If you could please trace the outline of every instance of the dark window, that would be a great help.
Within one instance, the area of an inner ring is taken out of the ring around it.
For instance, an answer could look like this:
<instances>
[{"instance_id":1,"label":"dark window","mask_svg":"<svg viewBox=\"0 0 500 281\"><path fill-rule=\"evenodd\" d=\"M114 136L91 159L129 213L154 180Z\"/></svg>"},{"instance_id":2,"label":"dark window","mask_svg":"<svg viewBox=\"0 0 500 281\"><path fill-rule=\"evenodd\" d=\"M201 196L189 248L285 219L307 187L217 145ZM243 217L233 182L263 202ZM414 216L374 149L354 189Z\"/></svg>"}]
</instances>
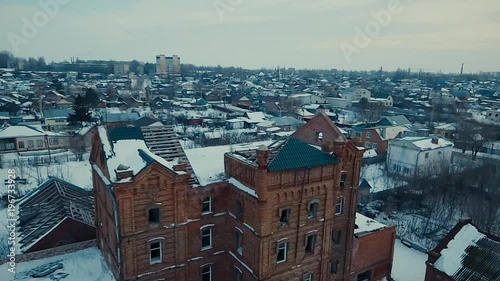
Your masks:
<instances>
[{"instance_id":1,"label":"dark window","mask_svg":"<svg viewBox=\"0 0 500 281\"><path fill-rule=\"evenodd\" d=\"M304 276L303 280L306 281L314 281L314 277L313 273L307 273L305 274L304 275Z\"/></svg>"},{"instance_id":2,"label":"dark window","mask_svg":"<svg viewBox=\"0 0 500 281\"><path fill-rule=\"evenodd\" d=\"M202 213L207 213L212 212L212 199L211 197L207 197L203 200L202 209Z\"/></svg>"},{"instance_id":3,"label":"dark window","mask_svg":"<svg viewBox=\"0 0 500 281\"><path fill-rule=\"evenodd\" d=\"M340 188L344 188L345 187L345 183L347 178L347 172L346 174L345 172L341 174L340 184Z\"/></svg>"},{"instance_id":4,"label":"dark window","mask_svg":"<svg viewBox=\"0 0 500 281\"><path fill-rule=\"evenodd\" d=\"M212 247L212 228L210 227L206 227L201 230L202 248L203 249L208 249Z\"/></svg>"},{"instance_id":5,"label":"dark window","mask_svg":"<svg viewBox=\"0 0 500 281\"><path fill-rule=\"evenodd\" d=\"M160 223L160 208L151 208L153 209L149 209L149 213L148 218L150 224L156 224Z\"/></svg>"},{"instance_id":6,"label":"dark window","mask_svg":"<svg viewBox=\"0 0 500 281\"><path fill-rule=\"evenodd\" d=\"M319 207L319 203L316 201L314 201L309 203L308 214L308 219L312 219L316 218L317 214L317 211Z\"/></svg>"},{"instance_id":7,"label":"dark window","mask_svg":"<svg viewBox=\"0 0 500 281\"><path fill-rule=\"evenodd\" d=\"M285 262L287 261L288 248L289 244L288 241L281 241L283 242L279 242L277 246L278 249L277 260L278 263Z\"/></svg>"},{"instance_id":8,"label":"dark window","mask_svg":"<svg viewBox=\"0 0 500 281\"><path fill-rule=\"evenodd\" d=\"M338 268L339 262L338 260L334 260L330 261L330 273L336 273L338 272Z\"/></svg>"},{"instance_id":9,"label":"dark window","mask_svg":"<svg viewBox=\"0 0 500 281\"><path fill-rule=\"evenodd\" d=\"M280 221L279 219L280 225L288 225L289 223L290 216L291 212L291 209L289 208L285 209L282 209L280 213Z\"/></svg>"},{"instance_id":10,"label":"dark window","mask_svg":"<svg viewBox=\"0 0 500 281\"><path fill-rule=\"evenodd\" d=\"M207 266L202 269L202 281L212 281L212 268L211 266Z\"/></svg>"},{"instance_id":11,"label":"dark window","mask_svg":"<svg viewBox=\"0 0 500 281\"><path fill-rule=\"evenodd\" d=\"M162 261L162 257L161 242L155 242L150 244L150 264L161 263Z\"/></svg>"},{"instance_id":12,"label":"dark window","mask_svg":"<svg viewBox=\"0 0 500 281\"><path fill-rule=\"evenodd\" d=\"M242 241L243 243L242 236L243 234L238 230L236 228L235 233L235 244L236 250L241 256L243 252Z\"/></svg>"},{"instance_id":13,"label":"dark window","mask_svg":"<svg viewBox=\"0 0 500 281\"><path fill-rule=\"evenodd\" d=\"M358 281L370 281L371 279L371 270L367 270L369 271L366 271L358 275L356 279Z\"/></svg>"},{"instance_id":14,"label":"dark window","mask_svg":"<svg viewBox=\"0 0 500 281\"><path fill-rule=\"evenodd\" d=\"M19 141L18 144L19 148L25 148L25 146L24 141Z\"/></svg>"},{"instance_id":15,"label":"dark window","mask_svg":"<svg viewBox=\"0 0 500 281\"><path fill-rule=\"evenodd\" d=\"M332 243L335 245L339 245L341 241L342 231L338 229L334 229L332 232Z\"/></svg>"},{"instance_id":16,"label":"dark window","mask_svg":"<svg viewBox=\"0 0 500 281\"><path fill-rule=\"evenodd\" d=\"M28 148L33 148L34 146L34 141L32 140L30 140L26 143L28 144Z\"/></svg>"},{"instance_id":17,"label":"dark window","mask_svg":"<svg viewBox=\"0 0 500 281\"><path fill-rule=\"evenodd\" d=\"M238 200L236 200L236 213L237 217L242 217L243 215L244 209L242 201Z\"/></svg>"},{"instance_id":18,"label":"dark window","mask_svg":"<svg viewBox=\"0 0 500 281\"><path fill-rule=\"evenodd\" d=\"M317 238L317 234L311 234L307 236L306 241L306 247L305 249L306 253L314 253L314 251L316 243Z\"/></svg>"},{"instance_id":19,"label":"dark window","mask_svg":"<svg viewBox=\"0 0 500 281\"><path fill-rule=\"evenodd\" d=\"M41 140L37 140L37 147L43 147L43 141Z\"/></svg>"}]
</instances>

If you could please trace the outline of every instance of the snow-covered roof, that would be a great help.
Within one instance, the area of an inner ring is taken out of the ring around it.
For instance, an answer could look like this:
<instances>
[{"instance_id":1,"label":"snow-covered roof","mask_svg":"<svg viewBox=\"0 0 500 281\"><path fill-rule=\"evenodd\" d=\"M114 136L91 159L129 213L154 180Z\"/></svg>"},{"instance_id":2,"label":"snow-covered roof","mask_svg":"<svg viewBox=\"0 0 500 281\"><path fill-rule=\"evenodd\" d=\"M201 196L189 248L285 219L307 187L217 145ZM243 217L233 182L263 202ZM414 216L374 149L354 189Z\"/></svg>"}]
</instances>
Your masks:
<instances>
[{"instance_id":1,"label":"snow-covered roof","mask_svg":"<svg viewBox=\"0 0 500 281\"><path fill-rule=\"evenodd\" d=\"M500 275L500 254L497 252L500 246L500 242L492 240L478 230L474 225L469 223L462 226L460 230L439 254L441 254L435 263L434 267L456 280L471 280L465 277L475 276L474 280L492 280Z\"/></svg>"},{"instance_id":2,"label":"snow-covered roof","mask_svg":"<svg viewBox=\"0 0 500 281\"><path fill-rule=\"evenodd\" d=\"M448 123L450 124L445 124L438 126L435 127L435 129L442 130L454 131L458 128L457 127L455 123Z\"/></svg>"},{"instance_id":3,"label":"snow-covered roof","mask_svg":"<svg viewBox=\"0 0 500 281\"><path fill-rule=\"evenodd\" d=\"M430 150L442 148L447 147L453 147L453 143L441 137L437 136L433 136L429 137L407 137L399 139L396 139L391 142L391 145L402 146L407 146L412 145L414 149L423 150ZM437 143L433 142L433 139L438 139Z\"/></svg>"},{"instance_id":4,"label":"snow-covered roof","mask_svg":"<svg viewBox=\"0 0 500 281\"><path fill-rule=\"evenodd\" d=\"M365 150L365 151L363 155L363 158L369 158L376 157L378 155L376 151L376 149L369 149Z\"/></svg>"},{"instance_id":5,"label":"snow-covered roof","mask_svg":"<svg viewBox=\"0 0 500 281\"><path fill-rule=\"evenodd\" d=\"M355 227L354 234L358 236L375 231L386 228L387 226L379 222L369 218L359 213L356 213Z\"/></svg>"},{"instance_id":6,"label":"snow-covered roof","mask_svg":"<svg viewBox=\"0 0 500 281\"><path fill-rule=\"evenodd\" d=\"M128 137L125 139L120 139L110 142L106 129L100 125L98 128L99 135L103 146L103 150L106 156L107 162L107 166L110 176L110 181L114 182L117 180L115 170L117 170L120 165L128 167L128 170L133 171L133 176L137 175L140 172L153 161L154 161L175 173L180 174L186 172L180 171L174 171L173 167L178 164L178 159L168 161L150 151L145 142L140 131L140 128L119 128L122 129L137 129L135 133L139 133L140 136L134 137Z\"/></svg>"},{"instance_id":7,"label":"snow-covered roof","mask_svg":"<svg viewBox=\"0 0 500 281\"><path fill-rule=\"evenodd\" d=\"M49 131L45 131L41 129L30 126L19 125L17 126L8 126L2 129L0 129L0 138L7 138L26 137L43 136L47 135L52 136L58 136L60 135Z\"/></svg>"},{"instance_id":8,"label":"snow-covered roof","mask_svg":"<svg viewBox=\"0 0 500 281\"><path fill-rule=\"evenodd\" d=\"M245 113L248 119L255 120L262 121L266 118L263 112L248 112L246 113Z\"/></svg>"},{"instance_id":9,"label":"snow-covered roof","mask_svg":"<svg viewBox=\"0 0 500 281\"><path fill-rule=\"evenodd\" d=\"M263 142L259 142L247 144L230 145L199 148L185 150L186 155L200 184L203 186L216 182L222 181L224 178L224 154L228 152L242 150L256 149L261 145L270 145L273 141L265 141Z\"/></svg>"},{"instance_id":10,"label":"snow-covered roof","mask_svg":"<svg viewBox=\"0 0 500 281\"><path fill-rule=\"evenodd\" d=\"M399 135L409 130L407 128L400 126L390 126L388 127L380 127L375 129L375 130L383 141L390 140L395 138Z\"/></svg>"}]
</instances>

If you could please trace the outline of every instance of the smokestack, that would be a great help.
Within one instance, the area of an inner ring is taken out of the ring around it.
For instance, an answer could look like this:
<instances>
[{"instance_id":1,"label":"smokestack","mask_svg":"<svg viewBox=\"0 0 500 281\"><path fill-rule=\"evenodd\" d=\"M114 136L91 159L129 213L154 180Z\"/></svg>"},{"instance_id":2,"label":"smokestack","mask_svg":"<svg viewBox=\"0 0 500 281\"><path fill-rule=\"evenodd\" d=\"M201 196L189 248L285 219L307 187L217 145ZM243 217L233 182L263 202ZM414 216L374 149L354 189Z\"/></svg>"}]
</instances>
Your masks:
<instances>
[{"instance_id":1,"label":"smokestack","mask_svg":"<svg viewBox=\"0 0 500 281\"><path fill-rule=\"evenodd\" d=\"M439 138L432 138L431 142L434 144L437 144L435 145L439 144Z\"/></svg>"},{"instance_id":2,"label":"smokestack","mask_svg":"<svg viewBox=\"0 0 500 281\"><path fill-rule=\"evenodd\" d=\"M463 73L464 67L464 63L462 63L460 75L464 74Z\"/></svg>"}]
</instances>

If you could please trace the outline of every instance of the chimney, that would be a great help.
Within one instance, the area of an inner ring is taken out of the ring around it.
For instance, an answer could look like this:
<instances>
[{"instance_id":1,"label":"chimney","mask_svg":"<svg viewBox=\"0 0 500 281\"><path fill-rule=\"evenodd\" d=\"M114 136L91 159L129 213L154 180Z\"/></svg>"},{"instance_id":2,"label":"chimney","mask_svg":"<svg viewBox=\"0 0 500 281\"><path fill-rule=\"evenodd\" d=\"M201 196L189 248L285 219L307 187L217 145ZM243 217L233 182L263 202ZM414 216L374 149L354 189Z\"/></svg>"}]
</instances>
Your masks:
<instances>
[{"instance_id":1,"label":"chimney","mask_svg":"<svg viewBox=\"0 0 500 281\"><path fill-rule=\"evenodd\" d=\"M130 178L133 177L133 170L130 170L130 167L122 164L120 164L115 171L117 180L121 180L126 178Z\"/></svg>"},{"instance_id":2,"label":"chimney","mask_svg":"<svg viewBox=\"0 0 500 281\"><path fill-rule=\"evenodd\" d=\"M182 171L187 172L187 162L183 160L179 159L178 162L178 164L173 166L173 170L176 171Z\"/></svg>"},{"instance_id":3,"label":"chimney","mask_svg":"<svg viewBox=\"0 0 500 281\"><path fill-rule=\"evenodd\" d=\"M439 138L435 137L433 137L431 141L432 143L437 145L438 143L439 145Z\"/></svg>"},{"instance_id":4,"label":"chimney","mask_svg":"<svg viewBox=\"0 0 500 281\"><path fill-rule=\"evenodd\" d=\"M263 145L261 145L257 150L257 162L259 169L264 170L266 170L268 165L269 155L269 150L267 146Z\"/></svg>"},{"instance_id":5,"label":"chimney","mask_svg":"<svg viewBox=\"0 0 500 281\"><path fill-rule=\"evenodd\" d=\"M334 142L330 142L322 146L322 151L333 155L339 159L342 160L344 153L345 144L344 142L340 142L336 141Z\"/></svg>"}]
</instances>

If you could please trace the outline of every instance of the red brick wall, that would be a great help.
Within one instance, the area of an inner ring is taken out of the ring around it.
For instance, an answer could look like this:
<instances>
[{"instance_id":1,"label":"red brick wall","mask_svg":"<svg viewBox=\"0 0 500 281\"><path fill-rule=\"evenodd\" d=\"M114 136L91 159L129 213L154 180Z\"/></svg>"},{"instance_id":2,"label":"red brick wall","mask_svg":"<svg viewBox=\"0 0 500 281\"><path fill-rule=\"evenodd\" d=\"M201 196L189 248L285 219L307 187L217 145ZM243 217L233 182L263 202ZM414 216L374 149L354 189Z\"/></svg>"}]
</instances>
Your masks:
<instances>
[{"instance_id":1,"label":"red brick wall","mask_svg":"<svg viewBox=\"0 0 500 281\"><path fill-rule=\"evenodd\" d=\"M268 173L266 169L259 169L229 156L225 157L226 176L234 177L257 192L258 199L226 183L213 184L205 187L188 187L188 176L177 176L154 163L130 183L114 184L118 210L121 238L121 250L124 280L131 280L141 275L140 280L155 280L162 278L169 280L200 280L202 265L213 263L215 281L232 280L235 265L243 271L243 280L301 280L306 272L313 272L315 280L352 280L350 264L353 241L354 222L362 154L352 143L337 143L335 149L341 149L342 163L303 170ZM114 232L112 196L94 172L96 207L96 219L104 225L98 229L98 237L106 240L101 249L106 258L108 252L112 253L111 266L116 273L118 267L114 250L117 244L114 238L105 239L107 235ZM152 238L160 238L163 243L163 260L161 264L149 265L148 243ZM200 227L213 224L213 248L201 252ZM276 264L277 240L288 238L290 245L287 263ZM150 206L158 202L161 209L160 227L149 227L147 220L147 211ZM279 227L279 209L286 206L292 209L289 227ZM306 235L314 231L319 236L313 254L305 254ZM331 122L324 119L318 127L310 125L322 131L329 138L338 138L338 132L321 126L331 126ZM309 202L314 199L320 203L316 219L308 220L307 213ZM237 228L243 232L243 256L236 252L234 232ZM202 200L207 196L213 197L213 213L201 215ZM333 229L342 229L341 245L333 246L331 238ZM335 204L338 196L345 198L342 215L335 215ZM329 260L339 260L339 272L333 276L329 272ZM235 206L236 199L243 202L244 212L242 217L236 217ZM345 170L348 174L345 187L340 189L340 173ZM99 148L99 141L95 145L92 155L92 159L100 159L100 154L94 151ZM104 163L94 160L105 170Z\"/></svg>"},{"instance_id":2,"label":"red brick wall","mask_svg":"<svg viewBox=\"0 0 500 281\"><path fill-rule=\"evenodd\" d=\"M86 241L95 239L96 235L95 227L87 225L69 218L68 218L57 227L58 228L53 229L50 233L40 240L33 246L31 247L29 252L33 252L47 249L52 248L63 245L68 244ZM65 244L60 244L62 242Z\"/></svg>"},{"instance_id":3,"label":"red brick wall","mask_svg":"<svg viewBox=\"0 0 500 281\"><path fill-rule=\"evenodd\" d=\"M391 273L395 239L396 235L396 231L395 227L390 227L375 232L363 235L354 239L353 256L353 266L352 270L356 272L356 275L372 269L372 280L379 280L385 277L389 277Z\"/></svg>"},{"instance_id":4,"label":"red brick wall","mask_svg":"<svg viewBox=\"0 0 500 281\"><path fill-rule=\"evenodd\" d=\"M361 135L362 142L362 146L365 147L365 143L368 141L372 143L376 143L378 144L377 153L379 155L386 155L387 153L388 145L388 141L385 141L381 139L378 133L375 129L364 129L362 132L362 137ZM371 137L369 138L365 137L367 132L371 132Z\"/></svg>"}]
</instances>

